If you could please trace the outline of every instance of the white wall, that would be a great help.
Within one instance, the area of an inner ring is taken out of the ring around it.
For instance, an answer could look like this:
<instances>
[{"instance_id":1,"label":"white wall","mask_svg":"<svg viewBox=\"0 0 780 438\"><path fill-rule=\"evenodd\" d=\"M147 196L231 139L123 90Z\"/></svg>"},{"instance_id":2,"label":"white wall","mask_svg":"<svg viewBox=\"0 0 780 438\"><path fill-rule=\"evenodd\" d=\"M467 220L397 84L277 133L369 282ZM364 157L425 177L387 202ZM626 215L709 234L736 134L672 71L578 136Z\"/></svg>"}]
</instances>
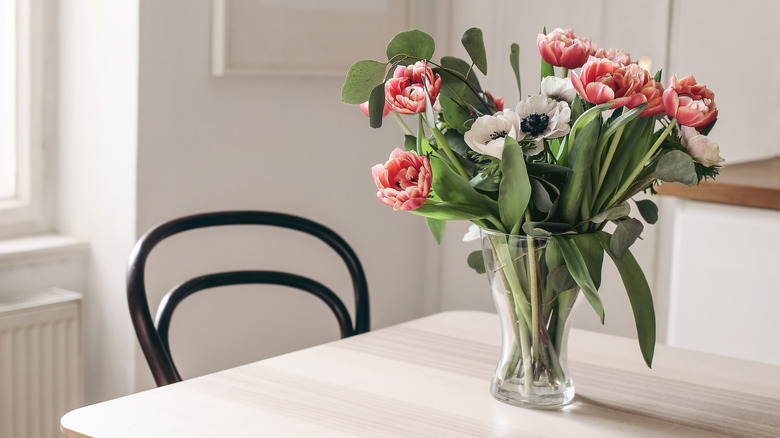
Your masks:
<instances>
[{"instance_id":1,"label":"white wall","mask_svg":"<svg viewBox=\"0 0 780 438\"><path fill-rule=\"evenodd\" d=\"M57 211L59 231L89 241L91 248L87 264L84 294L84 321L86 352L86 401L96 401L124 394L132 390L134 341L124 297L124 268L135 237L135 213L138 5L138 1L102 2L83 0L64 0L59 3L57 29L58 77L55 115L57 168L52 170L58 177L57 192L59 204Z\"/></svg>"}]
</instances>

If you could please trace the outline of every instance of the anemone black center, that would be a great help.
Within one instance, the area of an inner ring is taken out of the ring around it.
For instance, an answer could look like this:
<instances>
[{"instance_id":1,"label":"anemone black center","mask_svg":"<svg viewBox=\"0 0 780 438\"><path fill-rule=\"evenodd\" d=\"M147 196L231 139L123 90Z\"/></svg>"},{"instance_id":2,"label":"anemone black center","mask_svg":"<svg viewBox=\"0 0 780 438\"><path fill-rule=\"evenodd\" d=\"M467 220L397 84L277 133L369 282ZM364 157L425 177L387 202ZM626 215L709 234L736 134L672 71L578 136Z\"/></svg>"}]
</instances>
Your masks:
<instances>
[{"instance_id":1,"label":"anemone black center","mask_svg":"<svg viewBox=\"0 0 780 438\"><path fill-rule=\"evenodd\" d=\"M507 132L504 130L500 131L497 131L490 134L490 138L491 140L495 140L499 138L502 138L507 136Z\"/></svg>"},{"instance_id":2,"label":"anemone black center","mask_svg":"<svg viewBox=\"0 0 780 438\"><path fill-rule=\"evenodd\" d=\"M549 118L546 114L542 114L534 113L536 114L531 114L524 118L521 122L521 127L520 125L522 131L528 133L532 136L535 137L543 133L547 129L549 122Z\"/></svg>"}]
</instances>

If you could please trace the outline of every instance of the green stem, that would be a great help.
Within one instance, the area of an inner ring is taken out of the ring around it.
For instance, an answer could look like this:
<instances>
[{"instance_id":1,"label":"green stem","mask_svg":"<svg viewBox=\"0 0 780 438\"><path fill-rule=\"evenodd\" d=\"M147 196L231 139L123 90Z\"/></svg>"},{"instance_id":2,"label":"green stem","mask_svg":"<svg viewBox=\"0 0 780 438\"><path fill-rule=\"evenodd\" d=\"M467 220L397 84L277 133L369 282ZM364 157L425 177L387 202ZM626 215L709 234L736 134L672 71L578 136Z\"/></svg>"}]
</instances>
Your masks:
<instances>
[{"instance_id":1,"label":"green stem","mask_svg":"<svg viewBox=\"0 0 780 438\"><path fill-rule=\"evenodd\" d=\"M618 200L621 198L621 194L627 190L633 184L634 180L644 168L646 163L651 159L654 154L669 134L676 123L676 119L672 119L672 120L650 149L629 176L607 205L607 207L614 204Z\"/></svg>"},{"instance_id":2,"label":"green stem","mask_svg":"<svg viewBox=\"0 0 780 438\"><path fill-rule=\"evenodd\" d=\"M564 67L562 67L562 78L564 78L564 79L568 77L568 68Z\"/></svg>"},{"instance_id":3,"label":"green stem","mask_svg":"<svg viewBox=\"0 0 780 438\"><path fill-rule=\"evenodd\" d=\"M434 125L429 124L429 128L430 128L434 136L439 147L444 150L446 154L460 175L467 180L471 180L471 178L468 174L463 167L455 154L451 149L448 142L444 136L438 128Z\"/></svg>"},{"instance_id":4,"label":"green stem","mask_svg":"<svg viewBox=\"0 0 780 438\"><path fill-rule=\"evenodd\" d=\"M392 110L389 112L391 112L405 134L413 136L415 135L401 118L399 114L396 111Z\"/></svg>"},{"instance_id":5,"label":"green stem","mask_svg":"<svg viewBox=\"0 0 780 438\"><path fill-rule=\"evenodd\" d=\"M532 353L534 362L537 362L540 358L540 343L539 298L536 270L537 270L536 259L536 254L534 238L530 236L527 237L528 255L528 262L527 266L529 289L528 293L531 303L531 317L532 343L533 349ZM530 214L527 209L525 216L526 221L530 221Z\"/></svg>"}]
</instances>

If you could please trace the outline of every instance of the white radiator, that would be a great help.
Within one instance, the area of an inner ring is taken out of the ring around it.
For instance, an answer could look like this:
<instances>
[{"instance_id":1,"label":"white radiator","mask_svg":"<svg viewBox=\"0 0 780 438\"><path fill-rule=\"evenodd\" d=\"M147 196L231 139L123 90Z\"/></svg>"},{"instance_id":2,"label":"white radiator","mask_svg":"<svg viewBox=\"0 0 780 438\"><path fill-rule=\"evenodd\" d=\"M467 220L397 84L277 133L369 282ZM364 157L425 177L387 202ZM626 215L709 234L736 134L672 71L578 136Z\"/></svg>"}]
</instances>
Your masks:
<instances>
[{"instance_id":1,"label":"white radiator","mask_svg":"<svg viewBox=\"0 0 780 438\"><path fill-rule=\"evenodd\" d=\"M83 404L83 386L81 326L81 294L59 289L7 297L0 296L0 438L35 438L62 437L58 421L66 412Z\"/></svg>"}]
</instances>

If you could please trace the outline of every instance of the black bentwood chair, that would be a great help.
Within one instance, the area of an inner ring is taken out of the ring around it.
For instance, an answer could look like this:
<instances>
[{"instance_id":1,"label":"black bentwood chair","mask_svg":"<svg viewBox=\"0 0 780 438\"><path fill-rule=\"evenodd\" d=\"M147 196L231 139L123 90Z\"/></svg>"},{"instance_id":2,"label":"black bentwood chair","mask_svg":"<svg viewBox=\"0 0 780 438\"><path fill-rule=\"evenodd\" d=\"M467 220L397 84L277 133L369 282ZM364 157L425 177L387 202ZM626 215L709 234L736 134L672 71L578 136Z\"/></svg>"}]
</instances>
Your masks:
<instances>
[{"instance_id":1,"label":"black bentwood chair","mask_svg":"<svg viewBox=\"0 0 780 438\"><path fill-rule=\"evenodd\" d=\"M328 306L338 321L342 338L369 331L370 322L368 288L364 272L357 256L346 241L329 228L305 218L281 213L261 211L222 211L186 216L163 223L148 231L136 244L130 258L127 271L127 297L132 321L139 341L157 385L162 386L182 380L170 354L168 335L171 317L176 306L185 298L203 289L240 284L270 284L287 286L303 290L316 296ZM144 279L145 265L152 249L163 240L175 234L194 229L230 225L267 225L297 230L319 238L334 250L345 262L353 283L355 306L355 323L353 327L349 313L341 299L324 285L311 279L286 272L258 270L246 270L214 273L195 277L176 286L167 293L160 304L153 323L148 303Z\"/></svg>"}]
</instances>

